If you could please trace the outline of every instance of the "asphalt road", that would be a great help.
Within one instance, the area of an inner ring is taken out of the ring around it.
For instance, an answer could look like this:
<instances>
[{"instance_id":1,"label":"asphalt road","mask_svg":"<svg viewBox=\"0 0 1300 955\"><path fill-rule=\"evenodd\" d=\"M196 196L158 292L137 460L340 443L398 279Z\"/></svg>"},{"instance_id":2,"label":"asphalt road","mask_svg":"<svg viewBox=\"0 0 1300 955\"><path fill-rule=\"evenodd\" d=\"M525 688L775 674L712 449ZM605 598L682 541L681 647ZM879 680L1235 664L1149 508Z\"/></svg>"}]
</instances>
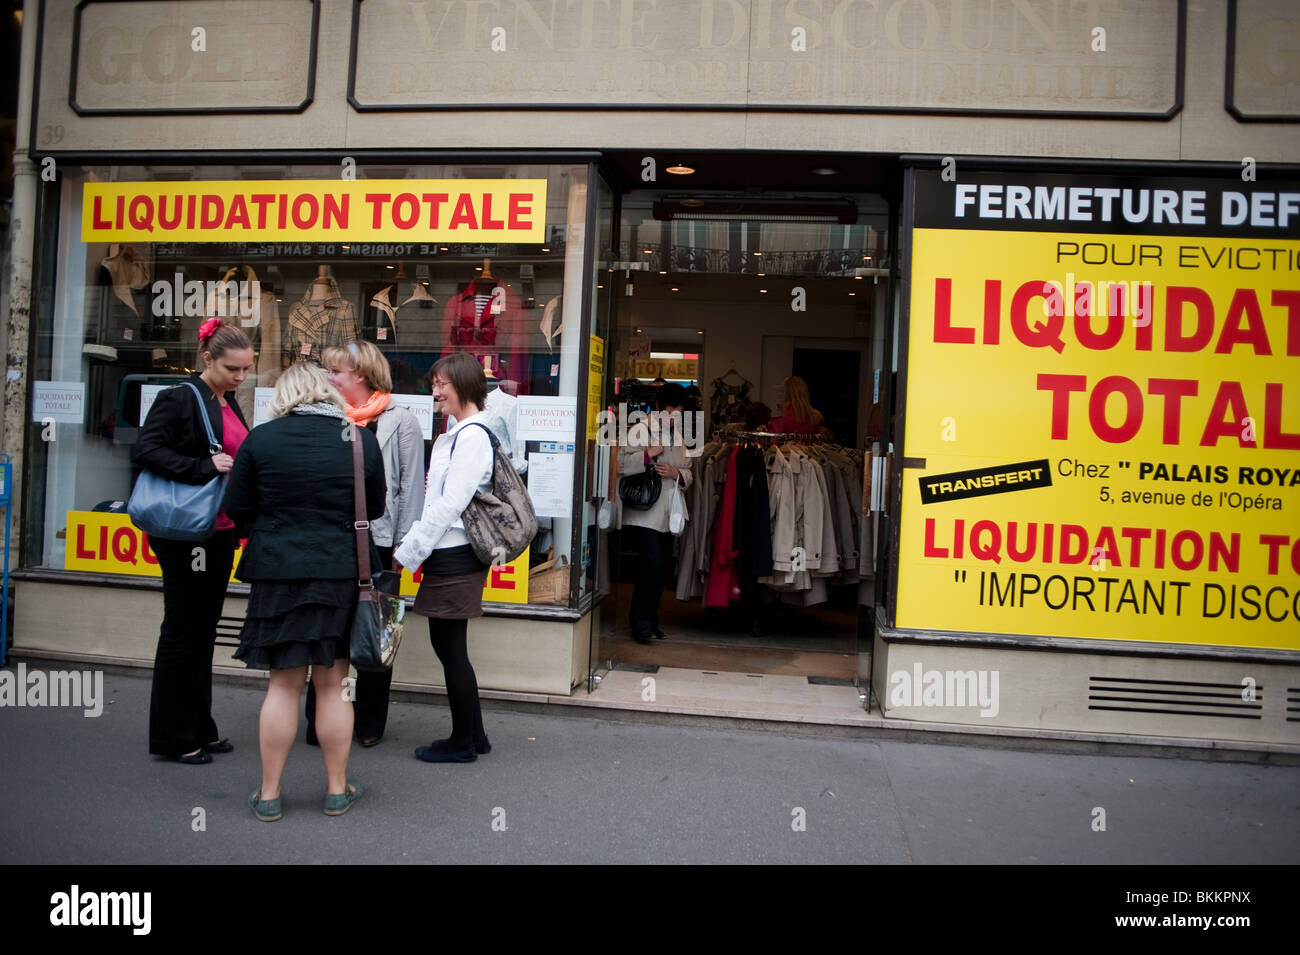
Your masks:
<instances>
[{"instance_id":1,"label":"asphalt road","mask_svg":"<svg viewBox=\"0 0 1300 955\"><path fill-rule=\"evenodd\" d=\"M413 759L413 748L450 731L445 706L394 702L386 738L376 749L353 748L350 772L367 791L347 815L331 819L320 811L325 782L319 750L295 743L284 780L284 819L271 825L254 819L245 798L260 780L256 727L260 688L219 684L214 687L214 714L236 751L197 768L158 760L146 754L149 674L104 674L106 703L99 718L85 717L80 709L0 707L0 863L118 864L335 863L1008 863L1294 864L1300 861L1300 768L1148 757L1079 755L894 741L810 738L766 732L656 725L488 708L483 715L494 750L471 765L428 765Z\"/></svg>"}]
</instances>

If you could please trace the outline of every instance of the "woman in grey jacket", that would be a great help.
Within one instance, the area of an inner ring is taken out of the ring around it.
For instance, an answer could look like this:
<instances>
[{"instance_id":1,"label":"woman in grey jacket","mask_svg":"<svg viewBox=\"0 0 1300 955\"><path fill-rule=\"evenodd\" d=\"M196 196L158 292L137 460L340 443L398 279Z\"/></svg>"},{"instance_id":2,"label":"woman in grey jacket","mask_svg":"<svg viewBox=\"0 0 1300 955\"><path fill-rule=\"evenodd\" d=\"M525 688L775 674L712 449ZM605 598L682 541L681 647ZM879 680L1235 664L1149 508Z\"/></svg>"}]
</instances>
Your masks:
<instances>
[{"instance_id":1,"label":"woman in grey jacket","mask_svg":"<svg viewBox=\"0 0 1300 955\"><path fill-rule=\"evenodd\" d=\"M658 498L650 508L636 508L624 504L622 511L623 538L632 544L639 556L629 614L631 636L639 643L649 643L654 638L664 639L658 620L658 610L664 583L665 570L672 553L672 535L669 531L670 505L676 484L684 491L693 482L682 434L676 430L681 425L679 415L673 422L672 434L661 425L656 445L648 427L639 423L628 431L628 447L620 452L620 470L626 475L642 473L652 468L659 475L662 487ZM668 383L661 388L658 401L661 414L681 413L689 399L682 385ZM666 415L659 420L671 420Z\"/></svg>"},{"instance_id":2,"label":"woman in grey jacket","mask_svg":"<svg viewBox=\"0 0 1300 955\"><path fill-rule=\"evenodd\" d=\"M382 453L387 487L385 515L371 523L370 533L380 553L383 566L400 572L400 565L394 562L393 553L422 512L424 504L424 437L415 415L392 402L392 377L386 357L374 344L362 341L325 349L321 356L332 383L347 403L347 416L353 423L373 431ZM358 672L354 705L356 737L363 747L375 746L385 732L392 676L392 669L379 672ZM314 722L315 696L309 689L307 704L307 742L315 744Z\"/></svg>"}]
</instances>

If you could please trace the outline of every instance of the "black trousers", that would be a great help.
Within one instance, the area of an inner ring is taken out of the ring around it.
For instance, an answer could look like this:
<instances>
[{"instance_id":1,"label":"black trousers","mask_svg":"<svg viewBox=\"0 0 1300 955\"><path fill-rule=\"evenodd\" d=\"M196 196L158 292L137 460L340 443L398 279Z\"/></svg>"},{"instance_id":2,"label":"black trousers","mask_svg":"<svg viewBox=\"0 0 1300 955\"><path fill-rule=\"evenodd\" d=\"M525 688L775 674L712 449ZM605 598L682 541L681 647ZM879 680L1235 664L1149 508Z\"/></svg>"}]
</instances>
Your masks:
<instances>
[{"instance_id":1,"label":"black trousers","mask_svg":"<svg viewBox=\"0 0 1300 955\"><path fill-rule=\"evenodd\" d=\"M392 668L377 672L357 672L354 705L354 732L357 739L378 738L383 736L386 728L392 678ZM314 722L316 701L314 683L309 683L305 707L307 728L306 739L316 741ZM378 547L382 570L391 567L394 547Z\"/></svg>"},{"instance_id":2,"label":"black trousers","mask_svg":"<svg viewBox=\"0 0 1300 955\"><path fill-rule=\"evenodd\" d=\"M662 532L639 526L625 524L622 529L625 539L635 550L639 556L635 569L634 584L629 614L629 623L632 633L648 635L659 628L658 616L667 565L672 553L673 535L667 531Z\"/></svg>"},{"instance_id":3,"label":"black trousers","mask_svg":"<svg viewBox=\"0 0 1300 955\"><path fill-rule=\"evenodd\" d=\"M173 758L193 751L220 738L212 714L212 663L216 633L230 576L237 541L233 530L216 532L203 543L153 539L149 541L162 570L164 614L154 663L149 720L149 753Z\"/></svg>"}]
</instances>

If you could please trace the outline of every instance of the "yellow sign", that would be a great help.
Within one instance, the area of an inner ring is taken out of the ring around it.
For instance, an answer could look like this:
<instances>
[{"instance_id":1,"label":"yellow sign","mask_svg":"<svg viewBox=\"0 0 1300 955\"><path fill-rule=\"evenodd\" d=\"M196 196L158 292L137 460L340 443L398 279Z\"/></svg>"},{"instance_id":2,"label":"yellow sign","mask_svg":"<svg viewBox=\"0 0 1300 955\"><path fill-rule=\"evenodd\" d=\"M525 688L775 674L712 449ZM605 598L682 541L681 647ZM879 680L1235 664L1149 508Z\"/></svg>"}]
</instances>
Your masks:
<instances>
[{"instance_id":1,"label":"yellow sign","mask_svg":"<svg viewBox=\"0 0 1300 955\"><path fill-rule=\"evenodd\" d=\"M640 379L654 379L660 377L667 379L689 380L693 381L698 380L698 359L638 359L633 361L633 377Z\"/></svg>"},{"instance_id":2,"label":"yellow sign","mask_svg":"<svg viewBox=\"0 0 1300 955\"><path fill-rule=\"evenodd\" d=\"M924 463L904 470L896 624L901 627L1300 650L1300 272L1300 241L920 228L914 231L906 396L905 458Z\"/></svg>"},{"instance_id":3,"label":"yellow sign","mask_svg":"<svg viewBox=\"0 0 1300 955\"><path fill-rule=\"evenodd\" d=\"M489 568L482 598L484 602L528 603L529 556L531 547L513 561L503 565L495 565ZM418 570L414 574L403 568L400 593L404 596L414 596L418 591L422 575Z\"/></svg>"},{"instance_id":4,"label":"yellow sign","mask_svg":"<svg viewBox=\"0 0 1300 955\"><path fill-rule=\"evenodd\" d=\"M599 429L599 414L602 408L603 392L604 351L605 345L603 338L591 334L590 339L589 372L587 417L587 440L596 440Z\"/></svg>"},{"instance_id":5,"label":"yellow sign","mask_svg":"<svg viewBox=\"0 0 1300 955\"><path fill-rule=\"evenodd\" d=\"M156 556L149 546L148 536L132 524L128 515L121 513L68 511L64 570L155 577L162 577ZM483 592L484 602L528 603L529 550L511 563L490 568ZM404 596L415 596L422 575L403 569L400 592ZM232 579L236 579L242 548L236 551Z\"/></svg>"},{"instance_id":6,"label":"yellow sign","mask_svg":"<svg viewBox=\"0 0 1300 955\"><path fill-rule=\"evenodd\" d=\"M297 180L185 182L126 182L88 183L83 187L82 242L400 241L441 242L541 242L544 238L547 179L458 179L454 180Z\"/></svg>"}]
</instances>

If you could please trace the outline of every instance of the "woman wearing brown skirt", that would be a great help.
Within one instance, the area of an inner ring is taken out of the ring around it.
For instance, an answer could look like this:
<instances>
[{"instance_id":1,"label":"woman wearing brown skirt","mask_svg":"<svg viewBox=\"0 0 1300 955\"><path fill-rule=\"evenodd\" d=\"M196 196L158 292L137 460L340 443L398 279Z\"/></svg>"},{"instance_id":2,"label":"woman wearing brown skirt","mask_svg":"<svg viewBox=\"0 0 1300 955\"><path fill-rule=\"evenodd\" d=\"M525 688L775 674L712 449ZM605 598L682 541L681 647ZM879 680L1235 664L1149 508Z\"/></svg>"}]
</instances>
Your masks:
<instances>
[{"instance_id":1,"label":"woman wearing brown skirt","mask_svg":"<svg viewBox=\"0 0 1300 955\"><path fill-rule=\"evenodd\" d=\"M490 490L493 466L493 450L483 409L486 398L486 379L480 365L469 354L457 353L441 358L433 367L433 394L439 411L454 418L457 423L435 441L427 477L425 505L420 519L412 525L393 557L410 570L421 568L423 575L413 610L428 617L432 645L443 667L452 721L451 737L416 748L415 757L427 762L471 762L491 748L483 727L476 677L467 653L467 620L482 615L482 595L488 568L474 553L463 530L461 515L479 490Z\"/></svg>"}]
</instances>

